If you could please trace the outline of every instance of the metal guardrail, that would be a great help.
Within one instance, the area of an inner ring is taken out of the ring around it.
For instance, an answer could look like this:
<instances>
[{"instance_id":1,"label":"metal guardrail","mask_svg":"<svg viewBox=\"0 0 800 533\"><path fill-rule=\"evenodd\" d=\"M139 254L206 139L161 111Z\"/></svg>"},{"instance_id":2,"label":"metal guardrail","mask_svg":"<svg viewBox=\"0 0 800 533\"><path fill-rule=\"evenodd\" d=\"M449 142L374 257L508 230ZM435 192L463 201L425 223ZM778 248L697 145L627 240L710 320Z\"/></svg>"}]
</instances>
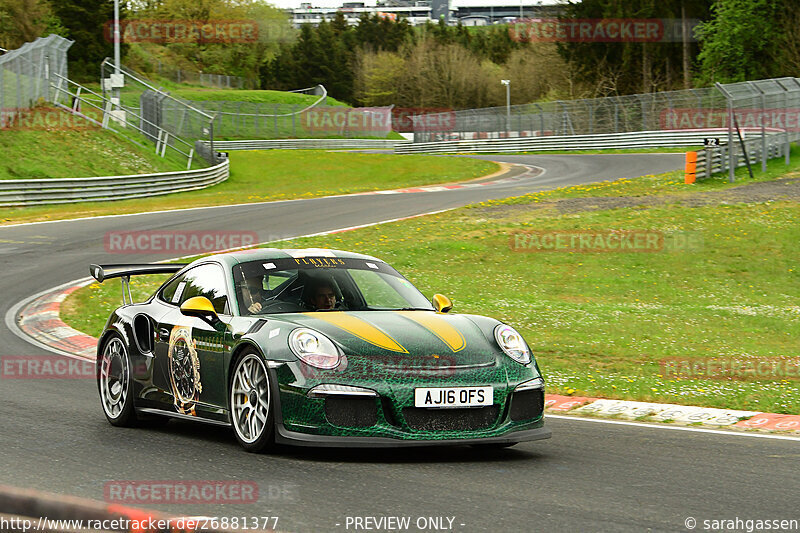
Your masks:
<instances>
[{"instance_id":1,"label":"metal guardrail","mask_svg":"<svg viewBox=\"0 0 800 533\"><path fill-rule=\"evenodd\" d=\"M0 207L74 203L90 201L115 200L156 196L205 188L225 181L229 176L229 163L227 159L215 166L198 170L122 176L78 178L48 179L0 180Z\"/></svg>"},{"instance_id":2,"label":"metal guardrail","mask_svg":"<svg viewBox=\"0 0 800 533\"><path fill-rule=\"evenodd\" d=\"M352 149L395 149L399 146L410 145L410 141L403 140L377 139L283 139L273 140L264 140L220 141L214 141L214 149L220 151L251 150L290 149L321 149L325 150ZM196 144L203 144L206 148L207 144L199 140ZM196 145L196 151L200 151Z\"/></svg>"},{"instance_id":3,"label":"metal guardrail","mask_svg":"<svg viewBox=\"0 0 800 533\"><path fill-rule=\"evenodd\" d=\"M786 164L790 164L790 143L796 135L785 132L771 132L764 136L747 138L744 142L747 158L741 150L738 139L734 142L735 146L733 168L744 167L749 162L752 167L759 161L764 163L768 160L784 156ZM685 183L692 183L699 179L710 178L713 174L729 172L731 163L731 154L727 144L722 144L717 147L709 147L686 154L685 177Z\"/></svg>"},{"instance_id":4,"label":"metal guardrail","mask_svg":"<svg viewBox=\"0 0 800 533\"><path fill-rule=\"evenodd\" d=\"M612 149L674 147L686 147L702 145L705 138L712 136L722 136L728 130L714 129L706 130L646 131L609 134L532 137L523 137L500 139L466 140L444 141L425 143L404 143L395 147L395 153L451 153L474 152L507 152L575 150Z\"/></svg>"}]
</instances>

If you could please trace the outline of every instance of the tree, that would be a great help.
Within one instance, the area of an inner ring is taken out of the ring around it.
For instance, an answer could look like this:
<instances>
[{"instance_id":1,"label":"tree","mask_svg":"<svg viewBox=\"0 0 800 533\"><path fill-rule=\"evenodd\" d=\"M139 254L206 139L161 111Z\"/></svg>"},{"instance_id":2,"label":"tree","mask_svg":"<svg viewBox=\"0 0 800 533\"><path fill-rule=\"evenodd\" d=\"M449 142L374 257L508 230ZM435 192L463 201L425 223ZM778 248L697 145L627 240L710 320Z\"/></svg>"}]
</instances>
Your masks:
<instances>
[{"instance_id":1,"label":"tree","mask_svg":"<svg viewBox=\"0 0 800 533\"><path fill-rule=\"evenodd\" d=\"M59 19L55 15L48 0L0 0L0 46L7 49L14 49L19 47L23 44L34 40L38 37L45 36L54 33L66 37L68 32L60 23Z\"/></svg>"},{"instance_id":2,"label":"tree","mask_svg":"<svg viewBox=\"0 0 800 533\"><path fill-rule=\"evenodd\" d=\"M357 56L354 69L355 79L354 96L359 103L366 106L384 106L398 103L397 89L405 70L405 60L398 52L380 51L375 52L361 49Z\"/></svg>"},{"instance_id":3,"label":"tree","mask_svg":"<svg viewBox=\"0 0 800 533\"><path fill-rule=\"evenodd\" d=\"M676 37L657 42L558 42L558 48L561 55L575 70L578 80L592 87L591 93L599 96L668 90L684 86L683 81L688 74L682 75L681 70L688 68L698 51L696 43L686 45L681 42L680 25ZM656 19L679 21L684 16L688 19L708 19L711 0L589 0L584 0L579 3L569 4L560 18L564 20L585 19Z\"/></svg>"},{"instance_id":4,"label":"tree","mask_svg":"<svg viewBox=\"0 0 800 533\"><path fill-rule=\"evenodd\" d=\"M59 0L53 4L54 12L61 22L69 30L69 37L75 41L69 52L69 61L70 77L83 80L94 80L99 76L101 62L105 58L113 55L113 39L105 32L113 22L114 8L113 0ZM122 51L125 54L126 48L123 44ZM123 10L121 17L125 16Z\"/></svg>"},{"instance_id":5,"label":"tree","mask_svg":"<svg viewBox=\"0 0 800 533\"><path fill-rule=\"evenodd\" d=\"M717 0L712 8L713 18L700 26L698 34L703 47L698 58L701 67L701 79L704 83L721 82L733 82L771 77L780 75L780 60L783 49L782 44L787 38L787 29L783 27L784 16L790 5L788 0Z\"/></svg>"}]
</instances>

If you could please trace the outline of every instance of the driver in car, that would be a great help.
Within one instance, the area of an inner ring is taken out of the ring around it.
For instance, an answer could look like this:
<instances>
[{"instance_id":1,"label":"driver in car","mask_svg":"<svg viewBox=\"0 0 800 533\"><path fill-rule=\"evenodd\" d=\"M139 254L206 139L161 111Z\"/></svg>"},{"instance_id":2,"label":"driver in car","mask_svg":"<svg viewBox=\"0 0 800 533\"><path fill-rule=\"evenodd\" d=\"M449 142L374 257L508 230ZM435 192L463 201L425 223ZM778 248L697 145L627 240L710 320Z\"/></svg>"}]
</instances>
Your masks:
<instances>
[{"instance_id":1,"label":"driver in car","mask_svg":"<svg viewBox=\"0 0 800 533\"><path fill-rule=\"evenodd\" d=\"M316 311L325 310L333 310L336 305L336 293L332 281L322 280L311 282L310 289L308 293L308 303L311 308Z\"/></svg>"},{"instance_id":2,"label":"driver in car","mask_svg":"<svg viewBox=\"0 0 800 533\"><path fill-rule=\"evenodd\" d=\"M265 292L263 288L263 277L259 276L247 278L245 281L245 286L243 291L245 298L249 298L249 304L247 308L250 313L257 313L261 311L262 307L262 303L265 299ZM246 299L245 303L248 303Z\"/></svg>"}]
</instances>

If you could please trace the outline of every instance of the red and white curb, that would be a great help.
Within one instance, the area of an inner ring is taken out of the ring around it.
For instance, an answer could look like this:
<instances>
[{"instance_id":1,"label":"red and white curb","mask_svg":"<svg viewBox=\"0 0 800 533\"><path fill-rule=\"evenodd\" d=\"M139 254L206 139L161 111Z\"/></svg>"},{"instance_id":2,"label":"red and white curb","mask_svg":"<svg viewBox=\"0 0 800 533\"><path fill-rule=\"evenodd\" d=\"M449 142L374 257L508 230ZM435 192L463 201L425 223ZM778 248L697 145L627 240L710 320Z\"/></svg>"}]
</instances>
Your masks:
<instances>
[{"instance_id":1,"label":"red and white curb","mask_svg":"<svg viewBox=\"0 0 800 533\"><path fill-rule=\"evenodd\" d=\"M60 319L60 307L69 294L89 284L95 280L88 280L66 287L61 287L39 295L25 302L19 311L17 324L20 330L39 343L59 353L66 353L73 356L94 360L98 339L74 329Z\"/></svg>"},{"instance_id":2,"label":"red and white curb","mask_svg":"<svg viewBox=\"0 0 800 533\"><path fill-rule=\"evenodd\" d=\"M694 426L743 430L757 430L773 432L787 432L800 435L800 415L787 415L750 411L734 410L672 404L667 404L556 395L547 395L545 403L546 410L551 413L645 422L654 422L669 423L686 426Z\"/></svg>"}]
</instances>

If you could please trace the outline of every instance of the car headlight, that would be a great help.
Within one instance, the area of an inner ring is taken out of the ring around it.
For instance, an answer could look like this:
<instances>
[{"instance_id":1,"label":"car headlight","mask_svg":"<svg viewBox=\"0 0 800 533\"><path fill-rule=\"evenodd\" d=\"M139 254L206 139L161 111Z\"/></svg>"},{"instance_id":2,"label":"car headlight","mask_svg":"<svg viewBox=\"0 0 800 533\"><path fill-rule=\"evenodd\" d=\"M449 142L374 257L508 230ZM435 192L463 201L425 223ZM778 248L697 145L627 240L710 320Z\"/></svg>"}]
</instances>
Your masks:
<instances>
[{"instance_id":1,"label":"car headlight","mask_svg":"<svg viewBox=\"0 0 800 533\"><path fill-rule=\"evenodd\" d=\"M320 333L307 328L299 328L292 331L289 337L289 345L294 354L302 361L310 366L322 369L331 369L335 368L339 365L341 360L339 351L330 339Z\"/></svg>"},{"instance_id":2,"label":"car headlight","mask_svg":"<svg viewBox=\"0 0 800 533\"><path fill-rule=\"evenodd\" d=\"M530 363L531 359L530 353L524 340L520 334L513 328L504 324L500 324L495 328L494 333L496 341L505 354L520 364L526 364Z\"/></svg>"}]
</instances>

